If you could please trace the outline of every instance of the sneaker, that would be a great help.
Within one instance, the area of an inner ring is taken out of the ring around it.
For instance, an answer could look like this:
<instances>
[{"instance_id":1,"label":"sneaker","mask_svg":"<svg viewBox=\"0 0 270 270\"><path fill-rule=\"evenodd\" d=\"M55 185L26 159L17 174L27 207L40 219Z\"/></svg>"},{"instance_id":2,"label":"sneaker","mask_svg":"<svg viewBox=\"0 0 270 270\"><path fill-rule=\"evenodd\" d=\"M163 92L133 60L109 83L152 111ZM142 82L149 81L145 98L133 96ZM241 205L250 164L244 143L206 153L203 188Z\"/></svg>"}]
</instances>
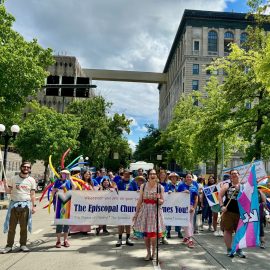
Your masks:
<instances>
[{"instance_id":1,"label":"sneaker","mask_svg":"<svg viewBox=\"0 0 270 270\"><path fill-rule=\"evenodd\" d=\"M243 253L242 249L238 249L236 252L236 255L241 258L246 258L245 254Z\"/></svg>"},{"instance_id":2,"label":"sneaker","mask_svg":"<svg viewBox=\"0 0 270 270\"><path fill-rule=\"evenodd\" d=\"M203 231L204 230L203 225L200 225L199 227L199 231Z\"/></svg>"},{"instance_id":3,"label":"sneaker","mask_svg":"<svg viewBox=\"0 0 270 270\"><path fill-rule=\"evenodd\" d=\"M235 255L231 253L231 248L227 248L227 255L228 257L233 258L234 256Z\"/></svg>"},{"instance_id":4,"label":"sneaker","mask_svg":"<svg viewBox=\"0 0 270 270\"><path fill-rule=\"evenodd\" d=\"M170 239L171 237L171 236L170 232L167 232L167 238Z\"/></svg>"},{"instance_id":5,"label":"sneaker","mask_svg":"<svg viewBox=\"0 0 270 270\"><path fill-rule=\"evenodd\" d=\"M126 240L126 245L131 246L135 245L134 244L128 237Z\"/></svg>"},{"instance_id":6,"label":"sneaker","mask_svg":"<svg viewBox=\"0 0 270 270\"><path fill-rule=\"evenodd\" d=\"M219 236L222 237L224 236L224 234L222 230L219 231Z\"/></svg>"},{"instance_id":7,"label":"sneaker","mask_svg":"<svg viewBox=\"0 0 270 270\"><path fill-rule=\"evenodd\" d=\"M116 244L116 245L114 246L119 247L122 245L122 240L119 239Z\"/></svg>"},{"instance_id":8,"label":"sneaker","mask_svg":"<svg viewBox=\"0 0 270 270\"><path fill-rule=\"evenodd\" d=\"M194 230L194 234L199 234L199 231L198 230Z\"/></svg>"},{"instance_id":9,"label":"sneaker","mask_svg":"<svg viewBox=\"0 0 270 270\"><path fill-rule=\"evenodd\" d=\"M265 249L265 243L263 242L260 243L260 248Z\"/></svg>"},{"instance_id":10,"label":"sneaker","mask_svg":"<svg viewBox=\"0 0 270 270\"><path fill-rule=\"evenodd\" d=\"M182 242L182 244L187 244L189 242L189 238L184 238Z\"/></svg>"},{"instance_id":11,"label":"sneaker","mask_svg":"<svg viewBox=\"0 0 270 270\"><path fill-rule=\"evenodd\" d=\"M183 236L181 231L179 232L178 233L178 238L183 239Z\"/></svg>"},{"instance_id":12,"label":"sneaker","mask_svg":"<svg viewBox=\"0 0 270 270\"><path fill-rule=\"evenodd\" d=\"M70 247L70 245L68 241L66 239L63 244L64 247Z\"/></svg>"},{"instance_id":13,"label":"sneaker","mask_svg":"<svg viewBox=\"0 0 270 270\"><path fill-rule=\"evenodd\" d=\"M168 245L170 243L164 238L162 238L161 243L165 245Z\"/></svg>"},{"instance_id":14,"label":"sneaker","mask_svg":"<svg viewBox=\"0 0 270 270\"><path fill-rule=\"evenodd\" d=\"M30 250L26 247L28 246L22 245L20 248L21 251L25 252L29 252Z\"/></svg>"},{"instance_id":15,"label":"sneaker","mask_svg":"<svg viewBox=\"0 0 270 270\"><path fill-rule=\"evenodd\" d=\"M195 246L193 240L190 240L190 242L189 240L187 244L188 248L194 248Z\"/></svg>"},{"instance_id":16,"label":"sneaker","mask_svg":"<svg viewBox=\"0 0 270 270\"><path fill-rule=\"evenodd\" d=\"M61 242L59 241L57 241L55 247L57 248L61 248Z\"/></svg>"},{"instance_id":17,"label":"sneaker","mask_svg":"<svg viewBox=\"0 0 270 270\"><path fill-rule=\"evenodd\" d=\"M96 228L96 235L99 235L100 233L100 228Z\"/></svg>"},{"instance_id":18,"label":"sneaker","mask_svg":"<svg viewBox=\"0 0 270 270\"><path fill-rule=\"evenodd\" d=\"M219 236L220 235L218 231L214 231L213 235L215 236Z\"/></svg>"},{"instance_id":19,"label":"sneaker","mask_svg":"<svg viewBox=\"0 0 270 270\"><path fill-rule=\"evenodd\" d=\"M12 251L12 247L6 246L1 252L1 254L5 254L11 252Z\"/></svg>"}]
</instances>

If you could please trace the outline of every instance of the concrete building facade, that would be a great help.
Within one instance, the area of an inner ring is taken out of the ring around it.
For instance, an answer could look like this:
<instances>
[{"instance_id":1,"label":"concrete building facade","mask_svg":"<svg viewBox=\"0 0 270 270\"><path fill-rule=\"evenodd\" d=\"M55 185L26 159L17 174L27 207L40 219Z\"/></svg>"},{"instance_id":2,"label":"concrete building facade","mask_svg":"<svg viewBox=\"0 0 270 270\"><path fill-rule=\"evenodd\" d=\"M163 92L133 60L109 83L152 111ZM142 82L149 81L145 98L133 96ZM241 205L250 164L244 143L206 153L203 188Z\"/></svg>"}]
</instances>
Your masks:
<instances>
[{"instance_id":1,"label":"concrete building facade","mask_svg":"<svg viewBox=\"0 0 270 270\"><path fill-rule=\"evenodd\" d=\"M166 74L168 79L166 84L159 84L159 127L164 130L171 120L175 106L181 96L192 93L194 91L199 91L204 92L204 88L211 75L206 69L215 58L227 56L230 52L229 43L236 43L241 47L247 39L247 34L246 30L249 25L254 25L256 21L251 17L247 17L247 14L230 12L218 12L194 10L185 10L177 32L173 43L163 72ZM242 164L241 158L236 152L227 166L232 167ZM222 82L224 74L220 71L216 74ZM269 171L270 167L270 163L265 161L266 170ZM264 26L266 31L270 31L270 23ZM194 105L198 105L196 99L194 99ZM209 171L206 167L206 171Z\"/></svg>"},{"instance_id":2,"label":"concrete building facade","mask_svg":"<svg viewBox=\"0 0 270 270\"><path fill-rule=\"evenodd\" d=\"M172 117L173 109L181 96L194 91L202 91L210 77L210 73L205 70L208 65L216 58L228 55L229 51L229 43L233 42L239 45L243 44L247 38L246 29L248 25L254 24L254 19L245 17L247 15L242 13L220 12L205 11L193 10L185 10L176 35L167 60L164 70L168 78L167 84L159 84L159 127L165 130ZM270 31L270 24L267 29L265 30ZM224 74L216 74L222 77Z\"/></svg>"}]
</instances>

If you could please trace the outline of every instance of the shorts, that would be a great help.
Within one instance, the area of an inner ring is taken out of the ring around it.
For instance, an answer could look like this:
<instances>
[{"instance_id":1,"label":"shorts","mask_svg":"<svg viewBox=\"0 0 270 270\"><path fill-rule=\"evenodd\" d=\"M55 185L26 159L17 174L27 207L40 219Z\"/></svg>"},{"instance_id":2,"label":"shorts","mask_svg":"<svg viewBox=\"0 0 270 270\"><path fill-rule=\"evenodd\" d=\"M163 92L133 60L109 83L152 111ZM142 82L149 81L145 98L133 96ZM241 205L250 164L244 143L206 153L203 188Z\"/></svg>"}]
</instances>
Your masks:
<instances>
[{"instance_id":1,"label":"shorts","mask_svg":"<svg viewBox=\"0 0 270 270\"><path fill-rule=\"evenodd\" d=\"M65 233L68 233L69 231L69 225L56 225L56 233L63 233L61 232Z\"/></svg>"},{"instance_id":2,"label":"shorts","mask_svg":"<svg viewBox=\"0 0 270 270\"><path fill-rule=\"evenodd\" d=\"M228 212L223 213L221 223L221 228L223 231L227 231L236 232L240 216L239 213L230 212L226 211Z\"/></svg>"}]
</instances>

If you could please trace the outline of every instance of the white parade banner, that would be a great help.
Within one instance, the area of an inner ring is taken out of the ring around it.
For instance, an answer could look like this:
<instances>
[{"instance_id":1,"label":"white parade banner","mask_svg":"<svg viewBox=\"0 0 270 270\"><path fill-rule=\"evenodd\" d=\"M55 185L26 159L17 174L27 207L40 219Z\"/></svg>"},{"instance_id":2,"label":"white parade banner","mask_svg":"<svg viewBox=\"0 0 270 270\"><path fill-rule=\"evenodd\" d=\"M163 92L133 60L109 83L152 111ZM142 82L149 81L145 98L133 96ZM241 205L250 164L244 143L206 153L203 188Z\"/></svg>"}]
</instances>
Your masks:
<instances>
[{"instance_id":1,"label":"white parade banner","mask_svg":"<svg viewBox=\"0 0 270 270\"><path fill-rule=\"evenodd\" d=\"M250 166L250 162L249 164L242 165L235 167L222 170L222 173L225 174L229 174L229 172L233 169L235 169L239 171L240 179L242 180L242 184L243 183L247 182L250 172L252 166ZM258 160L253 163L255 166L257 180L260 179L262 179L267 176L266 170L265 169L264 162L260 160ZM267 178L266 177L265 181L261 181L260 184L267 182Z\"/></svg>"},{"instance_id":2,"label":"white parade banner","mask_svg":"<svg viewBox=\"0 0 270 270\"><path fill-rule=\"evenodd\" d=\"M118 193L115 191L79 191L69 191L65 193L62 191L58 191L57 202L55 208L55 224L80 225L132 225L132 219L135 213L139 194L139 192L127 191L119 191ZM190 196L188 193L179 193L173 193L169 194L165 193L165 201L162 208L166 225L177 226L188 226L190 203Z\"/></svg>"}]
</instances>

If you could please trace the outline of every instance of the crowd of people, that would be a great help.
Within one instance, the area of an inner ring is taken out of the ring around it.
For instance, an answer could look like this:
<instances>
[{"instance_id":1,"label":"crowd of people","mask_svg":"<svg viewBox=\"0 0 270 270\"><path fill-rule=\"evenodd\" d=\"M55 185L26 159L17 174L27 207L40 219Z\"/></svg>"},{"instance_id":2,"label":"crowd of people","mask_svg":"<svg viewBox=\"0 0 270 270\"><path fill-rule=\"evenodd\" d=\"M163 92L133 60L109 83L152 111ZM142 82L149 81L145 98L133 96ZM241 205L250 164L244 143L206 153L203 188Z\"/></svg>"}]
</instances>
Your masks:
<instances>
[{"instance_id":1,"label":"crowd of people","mask_svg":"<svg viewBox=\"0 0 270 270\"><path fill-rule=\"evenodd\" d=\"M128 225L118 226L118 239L115 246L119 247L123 245L123 236L125 232L125 243L128 247L134 245L133 239L144 238L146 250L145 260L151 260L155 258L156 242L157 236L162 244L169 244L168 240L172 237L171 232L173 228L165 225L162 208L165 193L170 194L174 192L182 192L190 194L190 207L188 225L184 227L176 226L174 229L178 238L182 239L182 243L191 249L195 247L193 235L203 230L208 226L207 230L217 236L223 236L228 256L234 256L231 252L233 234L236 230L239 219L239 210L237 202L237 196L240 186L239 174L237 170L231 170L230 175L231 182L223 184L219 196L219 207L210 207L202 188L217 184L217 180L212 174L206 179L202 177L195 177L191 172L187 172L185 177L181 177L175 172L170 172L160 168L158 172L152 168L147 173L140 167L134 175L128 170L122 168L117 174L103 169L96 171L95 175L90 171L86 169L71 172L65 169L60 172L60 178L54 182L52 193L55 202L55 195L63 186L68 190L74 190L79 188L69 175L75 174L85 182L83 189L99 191L104 190L135 191L140 193L133 221L133 226ZM12 194L5 224L5 232L8 232L7 244L2 253L11 252L14 241L16 226L19 220L21 229L20 238L21 251L26 252L30 250L26 247L27 229L31 231L32 214L36 213L35 195L36 183L30 175L31 165L28 161L21 164L21 173L12 179L4 181L6 192ZM56 225L56 248L69 247L68 236L77 233L87 234L92 231L91 225ZM265 242L263 225L265 221L263 208L266 199L264 193L260 192L261 214L260 218L261 228L261 248L265 248ZM106 225L102 224L94 227L96 235L102 234L106 235L110 233ZM244 252L239 248L235 254L242 258L246 258ZM223 216L218 227L219 216ZM64 238L61 243L62 233Z\"/></svg>"}]
</instances>

